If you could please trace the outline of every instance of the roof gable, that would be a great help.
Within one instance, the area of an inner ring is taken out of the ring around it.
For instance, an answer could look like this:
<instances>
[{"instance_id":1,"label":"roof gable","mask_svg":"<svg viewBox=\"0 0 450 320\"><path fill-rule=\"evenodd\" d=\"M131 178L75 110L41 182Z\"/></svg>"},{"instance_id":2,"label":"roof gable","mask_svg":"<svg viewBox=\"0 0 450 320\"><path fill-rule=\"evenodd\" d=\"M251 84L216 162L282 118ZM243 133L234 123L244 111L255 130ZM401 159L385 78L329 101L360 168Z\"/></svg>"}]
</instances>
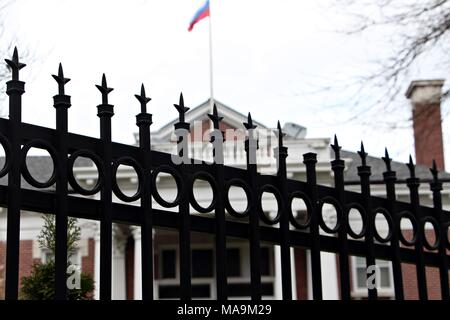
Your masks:
<instances>
[{"instance_id":1,"label":"roof gable","mask_svg":"<svg viewBox=\"0 0 450 320\"><path fill-rule=\"evenodd\" d=\"M220 116L223 117L223 122L226 126L228 128L244 129L243 122L247 122L247 116L235 110L216 100L214 100ZM186 113L185 117L185 121L191 124L191 127L197 122L209 121L208 114L211 113L210 106L210 101L209 99ZM174 130L174 124L179 120L176 118L159 129L159 130L152 132L152 138L158 141L169 141ZM268 129L266 126L256 121L253 122L258 126L258 129Z\"/></svg>"}]
</instances>

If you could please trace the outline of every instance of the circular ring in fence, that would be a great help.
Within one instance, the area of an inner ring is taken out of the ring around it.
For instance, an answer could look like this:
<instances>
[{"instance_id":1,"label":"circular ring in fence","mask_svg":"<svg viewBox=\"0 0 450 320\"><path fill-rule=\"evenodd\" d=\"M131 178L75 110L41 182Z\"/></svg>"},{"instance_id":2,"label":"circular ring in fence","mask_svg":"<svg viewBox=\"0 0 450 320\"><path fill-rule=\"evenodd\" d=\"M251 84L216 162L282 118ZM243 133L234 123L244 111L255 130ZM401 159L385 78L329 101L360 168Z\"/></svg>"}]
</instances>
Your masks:
<instances>
[{"instance_id":1,"label":"circular ring in fence","mask_svg":"<svg viewBox=\"0 0 450 320\"><path fill-rule=\"evenodd\" d=\"M43 188L47 188L53 185L56 181L58 163L57 153L53 146L47 142L41 139L37 139L29 142L24 145L22 149L21 169L24 179L32 186L39 189ZM27 155L29 151L32 147L36 148L46 150L49 154L52 159L53 163L53 171L50 177L47 181L43 182L37 181L31 174L27 166L26 161Z\"/></svg>"},{"instance_id":2,"label":"circular ring in fence","mask_svg":"<svg viewBox=\"0 0 450 320\"><path fill-rule=\"evenodd\" d=\"M112 188L116 196L121 200L125 202L132 202L137 200L141 197L143 188L144 178L144 173L143 169L137 161L133 158L128 156L124 156L117 159L114 163L112 167ZM138 179L138 186L136 191L134 195L130 196L125 194L121 189L118 184L117 177L117 171L120 165L130 166L134 169L137 175Z\"/></svg>"},{"instance_id":3,"label":"circular ring in fence","mask_svg":"<svg viewBox=\"0 0 450 320\"><path fill-rule=\"evenodd\" d=\"M0 178L4 176L8 173L11 166L10 156L11 146L8 140L4 135L0 134L0 144L2 145L5 152L5 162L2 169L0 171Z\"/></svg>"},{"instance_id":4,"label":"circular ring in fence","mask_svg":"<svg viewBox=\"0 0 450 320\"><path fill-rule=\"evenodd\" d=\"M282 213L283 203L282 199L281 194L278 189L274 185L266 184L261 187L258 193L258 201L257 208L259 212L260 219L265 223L269 225L274 225L278 223L280 219ZM263 199L263 193L268 193L273 195L277 203L277 212L276 216L272 218L272 217L268 216L264 210L262 203Z\"/></svg>"},{"instance_id":5,"label":"circular ring in fence","mask_svg":"<svg viewBox=\"0 0 450 320\"><path fill-rule=\"evenodd\" d=\"M433 217L429 216L422 219L422 226L423 230L424 238L423 244L425 248L431 251L438 249L439 245L440 245L441 233L441 232L438 221ZM427 229L426 228L427 224L430 224L434 233L434 242L430 242L426 233Z\"/></svg>"},{"instance_id":6,"label":"circular ring in fence","mask_svg":"<svg viewBox=\"0 0 450 320\"><path fill-rule=\"evenodd\" d=\"M74 152L69 156L68 161L68 180L72 188L78 193L86 196L93 195L99 192L102 188L104 179L103 180L104 175L103 164L102 160L94 153L88 150L78 150ZM95 165L97 169L98 173L98 179L96 183L92 189L86 189L81 186L77 181L75 177L73 171L75 162L78 157L89 158Z\"/></svg>"},{"instance_id":7,"label":"circular ring in fence","mask_svg":"<svg viewBox=\"0 0 450 320\"><path fill-rule=\"evenodd\" d=\"M232 216L236 218L243 218L249 215L251 208L251 198L252 194L249 187L246 182L238 178L234 178L227 181L225 185L225 192L226 196L224 198L225 207L228 213ZM244 192L247 199L247 205L245 209L241 212L236 211L233 207L230 202L229 196L229 192L231 187L236 187L241 188Z\"/></svg>"},{"instance_id":8,"label":"circular ring in fence","mask_svg":"<svg viewBox=\"0 0 450 320\"><path fill-rule=\"evenodd\" d=\"M398 228L399 236L400 241L406 246L413 246L417 240L418 226L419 228L417 220L412 213L405 211L404 211L399 214L398 220L399 222ZM412 235L411 239L407 239L403 232L404 231L402 227L402 222L407 222L408 220L410 221L412 229Z\"/></svg>"},{"instance_id":9,"label":"circular ring in fence","mask_svg":"<svg viewBox=\"0 0 450 320\"><path fill-rule=\"evenodd\" d=\"M373 233L374 237L377 241L381 243L385 243L389 242L392 238L394 230L394 224L391 216L387 210L383 208L378 208L374 210L373 219L374 232ZM385 222L387 230L382 227ZM384 236L383 231L386 231ZM376 218L380 216L383 218Z\"/></svg>"},{"instance_id":10,"label":"circular ring in fence","mask_svg":"<svg viewBox=\"0 0 450 320\"><path fill-rule=\"evenodd\" d=\"M327 233L333 234L338 232L341 224L343 212L339 202L334 198L329 196L326 196L319 201L319 208L320 214L318 215L319 217L319 224L322 229ZM324 209L323 211L325 205L329 205L332 206L336 214L335 220L336 219L334 226L330 226L326 224L328 223L324 220L323 213Z\"/></svg>"},{"instance_id":11,"label":"circular ring in fence","mask_svg":"<svg viewBox=\"0 0 450 320\"><path fill-rule=\"evenodd\" d=\"M153 185L152 192L153 196L157 203L166 208L169 208L178 206L181 200L181 196L180 192L182 184L181 179L177 170L172 167L168 165L162 165L153 170L152 175L152 187ZM156 181L158 176L160 173L164 173L168 174L172 176L176 184L177 191L177 195L172 202L167 201L163 199L158 190Z\"/></svg>"},{"instance_id":12,"label":"circular ring in fence","mask_svg":"<svg viewBox=\"0 0 450 320\"><path fill-rule=\"evenodd\" d=\"M300 191L293 191L289 196L288 207L287 207L291 224L296 228L301 230L306 229L310 226L311 220L311 216L312 208L311 203L307 195L304 193ZM305 205L306 209L307 218L306 219L303 223L298 222L295 216L294 211L292 208L294 200L298 199L302 200Z\"/></svg>"},{"instance_id":13,"label":"circular ring in fence","mask_svg":"<svg viewBox=\"0 0 450 320\"><path fill-rule=\"evenodd\" d=\"M352 203L347 206L347 223L348 221L347 229L347 233L354 239L360 239L364 237L366 232L367 224L367 216L364 209L363 208L360 204L356 203ZM354 218L352 220L352 215L359 215L361 226L360 231L358 232L354 229L356 222Z\"/></svg>"},{"instance_id":14,"label":"circular ring in fence","mask_svg":"<svg viewBox=\"0 0 450 320\"><path fill-rule=\"evenodd\" d=\"M208 213L212 211L215 207L217 202L217 197L218 189L217 184L213 176L206 172L197 172L192 175L190 191L190 200L192 207L200 213ZM194 194L194 185L196 180L202 180L208 182L212 190L212 199L210 204L206 207L202 207L197 201Z\"/></svg>"}]
</instances>

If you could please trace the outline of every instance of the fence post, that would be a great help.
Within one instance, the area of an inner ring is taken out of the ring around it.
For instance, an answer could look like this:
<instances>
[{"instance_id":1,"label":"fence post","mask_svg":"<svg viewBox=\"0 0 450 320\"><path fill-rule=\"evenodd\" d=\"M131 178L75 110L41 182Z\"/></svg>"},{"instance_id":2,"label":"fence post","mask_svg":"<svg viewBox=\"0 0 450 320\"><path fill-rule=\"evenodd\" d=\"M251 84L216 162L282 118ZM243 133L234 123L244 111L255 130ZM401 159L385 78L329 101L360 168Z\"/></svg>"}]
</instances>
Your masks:
<instances>
[{"instance_id":1,"label":"fence post","mask_svg":"<svg viewBox=\"0 0 450 320\"><path fill-rule=\"evenodd\" d=\"M179 237L180 259L180 284L181 288L180 293L181 300L190 300L192 295L191 280L191 257L190 234L190 207L188 186L189 186L190 177L187 172L187 168L185 162L188 157L185 156L188 154L188 136L190 129L190 124L185 121L185 113L190 109L184 106L184 100L181 92L178 106L174 105L179 113L179 122L174 124L175 130L178 137L177 146L177 151L178 155L182 161L179 168L182 179L181 190L178 191L182 194L180 197L181 201L179 207Z\"/></svg>"},{"instance_id":2,"label":"fence post","mask_svg":"<svg viewBox=\"0 0 450 320\"><path fill-rule=\"evenodd\" d=\"M19 268L20 234L21 178L21 129L20 131L21 121L22 95L24 92L25 82L19 80L19 72L25 65L19 61L17 48L15 47L12 60L6 59L5 60L12 71L12 79L7 82L7 88L6 92L9 97L9 121L10 159L11 167L8 176L8 197L7 220L6 268L5 277L5 298L8 300L18 300Z\"/></svg>"},{"instance_id":3,"label":"fence post","mask_svg":"<svg viewBox=\"0 0 450 320\"><path fill-rule=\"evenodd\" d=\"M55 241L55 299L60 300L65 300L67 296L67 291L66 278L68 254L67 249L68 200L68 180L67 176L68 168L67 160L68 150L68 109L71 105L70 96L66 95L64 85L71 80L64 77L62 65L59 65L58 75L52 75L58 84L58 94L53 97L54 101L54 106L56 110L56 128L57 134L58 166L57 170L56 191L55 226L56 230Z\"/></svg>"},{"instance_id":4,"label":"fence post","mask_svg":"<svg viewBox=\"0 0 450 320\"><path fill-rule=\"evenodd\" d=\"M365 238L366 254L366 265L367 267L376 265L374 250L374 242L375 216L372 211L370 189L370 180L371 170L370 166L367 166L366 160L367 154L364 149L363 141L361 143L361 148L358 153L361 159L362 164L358 168L358 174L360 177L361 191L363 202L363 206L365 211L367 215L366 232ZM377 287L373 288L368 288L368 296L371 301L377 299Z\"/></svg>"},{"instance_id":5,"label":"fence post","mask_svg":"<svg viewBox=\"0 0 450 320\"><path fill-rule=\"evenodd\" d=\"M339 257L339 269L341 289L341 300L350 300L351 296L349 262L349 254L347 234L348 222L348 211L345 205L344 176L343 173L345 168L345 164L344 160L340 159L340 148L336 135L334 136L334 142L331 146L335 154L335 160L331 161L332 169L334 173L334 181L337 200L342 204L343 210L342 219L338 233L338 238L340 242Z\"/></svg>"},{"instance_id":6,"label":"fence post","mask_svg":"<svg viewBox=\"0 0 450 320\"><path fill-rule=\"evenodd\" d=\"M153 238L152 205L151 192L153 187L151 180L151 140L150 127L152 123L152 114L148 113L146 105L151 99L146 96L144 85L142 83L140 95L135 95L141 105L141 112L136 117L136 124L139 128L139 135L140 161L144 171L142 179L143 191L141 197L140 221L141 227L141 258L142 300L153 300Z\"/></svg>"},{"instance_id":7,"label":"fence post","mask_svg":"<svg viewBox=\"0 0 450 320\"><path fill-rule=\"evenodd\" d=\"M392 160L389 156L387 148L385 150L385 157L382 157L382 159L385 163L387 171L383 172L383 178L385 183L386 189L386 194L388 202L388 208L387 208L391 215L393 222L393 226L399 226L400 222L398 218L396 206L396 198L395 181L397 180L396 176L396 172L391 170L391 160ZM399 234L398 236L399 228L392 228L391 247L391 255L393 271L394 285L395 294L396 300L404 300L403 283L402 270L401 266L401 262L399 250Z\"/></svg>"},{"instance_id":8,"label":"fence post","mask_svg":"<svg viewBox=\"0 0 450 320\"><path fill-rule=\"evenodd\" d=\"M226 197L224 189L225 179L224 180L223 160L223 144L224 136L222 131L220 131L220 122L223 118L218 115L217 108L215 104L213 106L213 114L208 114L208 116L213 123L214 133L211 134L211 142L214 146L213 153L213 157L216 181L218 190L217 201L215 208L216 232L215 238L216 260L216 276L217 300L222 301L227 299L227 258L226 235L225 205L222 197Z\"/></svg>"},{"instance_id":9,"label":"fence post","mask_svg":"<svg viewBox=\"0 0 450 320\"><path fill-rule=\"evenodd\" d=\"M312 206L310 222L311 256L311 268L312 276L313 298L315 300L323 300L322 287L321 262L319 218L320 210L320 202L318 196L316 171L317 155L314 153L307 153L303 155L303 162L306 166L306 172L308 188Z\"/></svg>"},{"instance_id":10,"label":"fence post","mask_svg":"<svg viewBox=\"0 0 450 320\"><path fill-rule=\"evenodd\" d=\"M281 258L282 280L282 286L283 300L292 300L292 288L291 265L290 242L289 231L290 233L290 223L288 205L289 205L289 201L287 185L287 176L286 159L288 155L288 148L283 145L283 134L279 120L277 125L278 135L278 146L274 151L277 156L278 154L278 169L277 173L280 192L283 199L283 204L278 204L284 206L281 208L280 225L280 244Z\"/></svg>"},{"instance_id":11,"label":"fence post","mask_svg":"<svg viewBox=\"0 0 450 320\"><path fill-rule=\"evenodd\" d=\"M103 161L103 165L104 175L103 186L101 190L101 200L100 245L100 300L111 300L112 272L111 273L112 253L112 163L111 132L111 119L114 114L113 109L113 105L108 104L108 94L114 89L107 87L105 74L103 74L101 85L96 85L102 96L102 104L97 106L98 112L98 116L100 119L100 139L102 140L101 149L99 152Z\"/></svg>"},{"instance_id":12,"label":"fence post","mask_svg":"<svg viewBox=\"0 0 450 320\"><path fill-rule=\"evenodd\" d=\"M440 242L438 250L440 258L440 264L439 268L440 274L441 298L444 300L449 300L449 283L448 270L446 241L447 235L447 227L442 210L442 183L438 179L438 171L435 160L433 160L432 168L430 170L433 176L433 180L430 184L430 188L433 194L434 213L436 220L439 225L439 230L436 230L436 241ZM440 235L439 240L438 239L438 235Z\"/></svg>"},{"instance_id":13,"label":"fence post","mask_svg":"<svg viewBox=\"0 0 450 320\"><path fill-rule=\"evenodd\" d=\"M249 112L247 122L243 123L248 132L248 136L245 141L246 160L249 185L251 193L251 209L249 213L250 262L251 280L251 296L253 301L257 301L261 300L261 268L260 266L261 262L260 243L259 220L259 215L257 209L258 194L257 175L256 151L258 148L258 140L254 136L254 130L257 126L253 124L251 115Z\"/></svg>"},{"instance_id":14,"label":"fence post","mask_svg":"<svg viewBox=\"0 0 450 320\"><path fill-rule=\"evenodd\" d=\"M419 297L420 300L426 300L428 299L426 278L425 265L423 253L423 237L424 235L422 225L422 215L420 211L420 203L418 189L420 185L420 181L415 175L415 166L412 160L411 155L409 158L409 162L407 165L410 172L410 178L407 179L407 185L410 191L410 199L411 205L413 212L412 212L417 222L416 234L415 236L416 240L414 245L416 254L416 267ZM399 226L401 229L401 224Z\"/></svg>"}]
</instances>

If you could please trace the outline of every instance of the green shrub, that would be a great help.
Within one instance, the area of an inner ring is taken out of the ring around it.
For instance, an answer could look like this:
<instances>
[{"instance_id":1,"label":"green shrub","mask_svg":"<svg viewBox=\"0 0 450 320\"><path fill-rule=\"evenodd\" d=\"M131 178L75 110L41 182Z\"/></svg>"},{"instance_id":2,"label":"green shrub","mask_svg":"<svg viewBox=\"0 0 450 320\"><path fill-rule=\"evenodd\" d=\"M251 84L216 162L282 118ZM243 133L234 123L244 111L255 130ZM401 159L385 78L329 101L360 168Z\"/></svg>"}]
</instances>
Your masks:
<instances>
[{"instance_id":1,"label":"green shrub","mask_svg":"<svg viewBox=\"0 0 450 320\"><path fill-rule=\"evenodd\" d=\"M51 259L44 264L38 263L33 265L31 273L29 276L22 277L21 282L21 289L20 298L27 300L52 300L55 296L55 261ZM38 241L40 248L49 250L54 256L55 252L55 233L56 235L55 218L53 215L43 215L44 225L38 237ZM67 295L69 300L83 300L92 299L92 294L94 290L94 281L90 274L81 272L80 277L80 289L67 289ZM68 250L67 264L69 267L71 257L75 252L77 248L77 243L80 239L81 231L77 224L77 219L73 218L69 218L68 222L67 241L67 252ZM66 278L66 282L71 275L67 273Z\"/></svg>"},{"instance_id":2,"label":"green shrub","mask_svg":"<svg viewBox=\"0 0 450 320\"><path fill-rule=\"evenodd\" d=\"M21 299L32 300L52 300L55 296L54 285L55 287L55 265L54 261L50 261L43 264L34 264L30 276L22 278ZM68 290L68 300L81 300L92 299L92 293L94 289L94 281L90 275L82 272L80 279L80 289L72 289ZM67 279L69 275L65 278Z\"/></svg>"}]
</instances>

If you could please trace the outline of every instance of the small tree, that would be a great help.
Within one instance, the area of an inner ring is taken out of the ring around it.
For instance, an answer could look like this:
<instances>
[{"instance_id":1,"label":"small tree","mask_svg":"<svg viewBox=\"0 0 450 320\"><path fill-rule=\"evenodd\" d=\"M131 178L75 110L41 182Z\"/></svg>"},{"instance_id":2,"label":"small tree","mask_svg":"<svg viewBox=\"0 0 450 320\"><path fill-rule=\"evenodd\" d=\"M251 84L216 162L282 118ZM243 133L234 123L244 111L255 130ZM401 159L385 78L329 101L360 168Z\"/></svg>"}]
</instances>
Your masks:
<instances>
[{"instance_id":1,"label":"small tree","mask_svg":"<svg viewBox=\"0 0 450 320\"><path fill-rule=\"evenodd\" d=\"M21 291L21 298L28 300L50 300L54 299L55 295L54 289L55 285L55 263L53 258L42 264L34 264L30 276L22 277L21 282L22 286ZM48 249L55 257L56 229L54 215L43 215L44 225L38 237L38 242L41 249ZM80 288L68 289L68 300L80 300L91 299L94 288L94 281L91 275L83 272L80 275ZM70 259L77 250L77 244L81 236L81 229L77 225L77 219L73 218L68 218L67 245L67 266L71 265ZM66 280L70 275L68 273Z\"/></svg>"}]
</instances>

